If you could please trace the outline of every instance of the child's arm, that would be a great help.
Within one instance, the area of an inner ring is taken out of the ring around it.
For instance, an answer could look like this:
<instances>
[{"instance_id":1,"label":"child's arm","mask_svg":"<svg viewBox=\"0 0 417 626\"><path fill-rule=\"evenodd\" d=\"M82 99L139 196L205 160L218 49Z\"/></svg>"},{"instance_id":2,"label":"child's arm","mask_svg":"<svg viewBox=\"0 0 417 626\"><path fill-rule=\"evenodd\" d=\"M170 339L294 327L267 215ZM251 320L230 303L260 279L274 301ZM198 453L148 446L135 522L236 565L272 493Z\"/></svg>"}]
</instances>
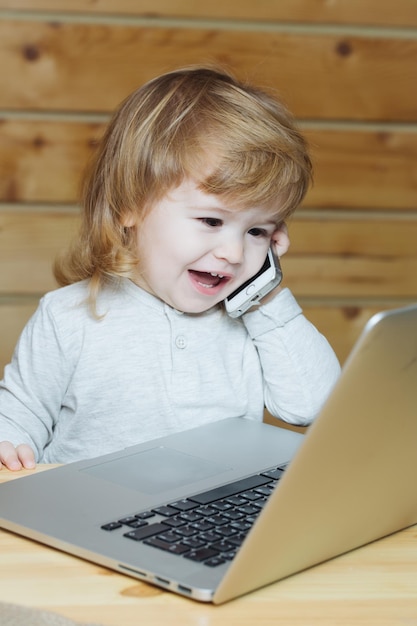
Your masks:
<instances>
[{"instance_id":1,"label":"child's arm","mask_svg":"<svg viewBox=\"0 0 417 626\"><path fill-rule=\"evenodd\" d=\"M20 469L19 465L25 466L42 457L42 452L52 436L62 396L63 374L67 361L64 357L53 318L42 302L23 330L15 350L12 362L5 368L4 377L0 382L0 464Z\"/></svg>"},{"instance_id":2,"label":"child's arm","mask_svg":"<svg viewBox=\"0 0 417 626\"><path fill-rule=\"evenodd\" d=\"M340 366L334 352L327 341L304 316L301 309L288 288L283 290L267 303L243 316L243 320L257 350L262 365L265 403L271 414L293 424L308 424L316 417L340 374Z\"/></svg>"},{"instance_id":3,"label":"child's arm","mask_svg":"<svg viewBox=\"0 0 417 626\"><path fill-rule=\"evenodd\" d=\"M16 447L11 443L7 441L0 442L0 470L3 466L11 470L31 469L35 468L35 456L33 450L27 444L22 444Z\"/></svg>"},{"instance_id":4,"label":"child's arm","mask_svg":"<svg viewBox=\"0 0 417 626\"><path fill-rule=\"evenodd\" d=\"M280 286L262 299L260 308L254 308L242 318L257 349L263 370L265 404L271 414L291 423L308 424L314 419L330 392L340 373L340 365L333 350L325 338L304 316L301 309L289 289L284 289ZM288 250L291 245L285 223L273 233L272 241L277 255L281 258Z\"/></svg>"}]
</instances>

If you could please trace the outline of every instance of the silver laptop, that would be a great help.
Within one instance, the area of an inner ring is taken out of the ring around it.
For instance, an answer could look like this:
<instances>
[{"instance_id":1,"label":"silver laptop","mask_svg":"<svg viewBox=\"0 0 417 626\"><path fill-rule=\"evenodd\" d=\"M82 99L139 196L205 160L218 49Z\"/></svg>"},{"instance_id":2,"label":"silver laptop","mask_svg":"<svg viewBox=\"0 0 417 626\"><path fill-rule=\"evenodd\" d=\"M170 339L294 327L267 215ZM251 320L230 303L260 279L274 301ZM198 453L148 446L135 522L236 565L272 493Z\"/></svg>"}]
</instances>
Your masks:
<instances>
[{"instance_id":1,"label":"silver laptop","mask_svg":"<svg viewBox=\"0 0 417 626\"><path fill-rule=\"evenodd\" d=\"M415 481L417 474L417 305L376 315L370 320L346 363L341 376L328 402L306 435L244 419L228 419L132 447L117 453L67 465L0 485L0 525L9 530L128 575L197 600L219 604L300 571L406 527L417 523L417 497Z\"/></svg>"}]
</instances>

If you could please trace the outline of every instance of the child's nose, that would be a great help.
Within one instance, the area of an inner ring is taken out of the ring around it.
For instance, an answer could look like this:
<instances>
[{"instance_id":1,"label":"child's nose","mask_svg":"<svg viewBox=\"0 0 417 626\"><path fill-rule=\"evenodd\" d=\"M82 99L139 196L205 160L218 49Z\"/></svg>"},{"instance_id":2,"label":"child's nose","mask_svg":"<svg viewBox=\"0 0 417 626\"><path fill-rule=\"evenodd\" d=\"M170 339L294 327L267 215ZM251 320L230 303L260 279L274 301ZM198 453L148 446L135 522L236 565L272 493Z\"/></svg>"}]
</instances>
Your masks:
<instances>
[{"instance_id":1,"label":"child's nose","mask_svg":"<svg viewBox=\"0 0 417 626\"><path fill-rule=\"evenodd\" d=\"M237 238L224 240L218 245L215 251L215 255L217 258L226 260L229 264L237 264L242 262L244 250L243 241Z\"/></svg>"}]
</instances>

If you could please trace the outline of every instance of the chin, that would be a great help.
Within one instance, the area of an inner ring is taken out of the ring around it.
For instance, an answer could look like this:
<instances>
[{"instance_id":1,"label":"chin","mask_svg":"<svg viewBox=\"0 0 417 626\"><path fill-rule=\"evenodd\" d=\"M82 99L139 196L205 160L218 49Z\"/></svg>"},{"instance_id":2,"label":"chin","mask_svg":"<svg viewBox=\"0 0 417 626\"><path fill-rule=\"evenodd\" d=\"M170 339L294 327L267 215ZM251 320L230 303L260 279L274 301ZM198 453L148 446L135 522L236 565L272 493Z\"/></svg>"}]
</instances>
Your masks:
<instances>
[{"instance_id":1,"label":"chin","mask_svg":"<svg viewBox=\"0 0 417 626\"><path fill-rule=\"evenodd\" d=\"M186 314L193 315L201 314L219 305L219 302L214 302L209 304L201 304L203 303L192 305L192 304L180 306L180 305L176 306L172 305L176 310Z\"/></svg>"}]
</instances>

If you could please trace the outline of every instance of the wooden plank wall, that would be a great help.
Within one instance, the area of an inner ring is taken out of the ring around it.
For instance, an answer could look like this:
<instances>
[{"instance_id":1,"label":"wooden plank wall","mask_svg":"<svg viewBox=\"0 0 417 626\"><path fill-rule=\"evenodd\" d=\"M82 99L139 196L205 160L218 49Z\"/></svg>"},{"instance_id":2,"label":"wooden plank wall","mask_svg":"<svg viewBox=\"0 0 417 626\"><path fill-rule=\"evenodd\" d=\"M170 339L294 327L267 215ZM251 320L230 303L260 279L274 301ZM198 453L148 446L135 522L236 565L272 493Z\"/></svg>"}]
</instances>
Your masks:
<instances>
[{"instance_id":1,"label":"wooden plank wall","mask_svg":"<svg viewBox=\"0 0 417 626\"><path fill-rule=\"evenodd\" d=\"M55 287L50 268L54 255L69 241L78 221L77 199L80 175L113 108L139 84L160 73L190 63L219 61L240 76L277 89L291 107L311 144L315 168L315 185L290 225L292 247L283 264L287 282L314 323L329 337L342 363L367 319L376 311L417 300L417 6L416 0L256 0L213 0L205 4L189 0L0 0L0 369L8 361L19 333L43 293Z\"/></svg>"}]
</instances>

